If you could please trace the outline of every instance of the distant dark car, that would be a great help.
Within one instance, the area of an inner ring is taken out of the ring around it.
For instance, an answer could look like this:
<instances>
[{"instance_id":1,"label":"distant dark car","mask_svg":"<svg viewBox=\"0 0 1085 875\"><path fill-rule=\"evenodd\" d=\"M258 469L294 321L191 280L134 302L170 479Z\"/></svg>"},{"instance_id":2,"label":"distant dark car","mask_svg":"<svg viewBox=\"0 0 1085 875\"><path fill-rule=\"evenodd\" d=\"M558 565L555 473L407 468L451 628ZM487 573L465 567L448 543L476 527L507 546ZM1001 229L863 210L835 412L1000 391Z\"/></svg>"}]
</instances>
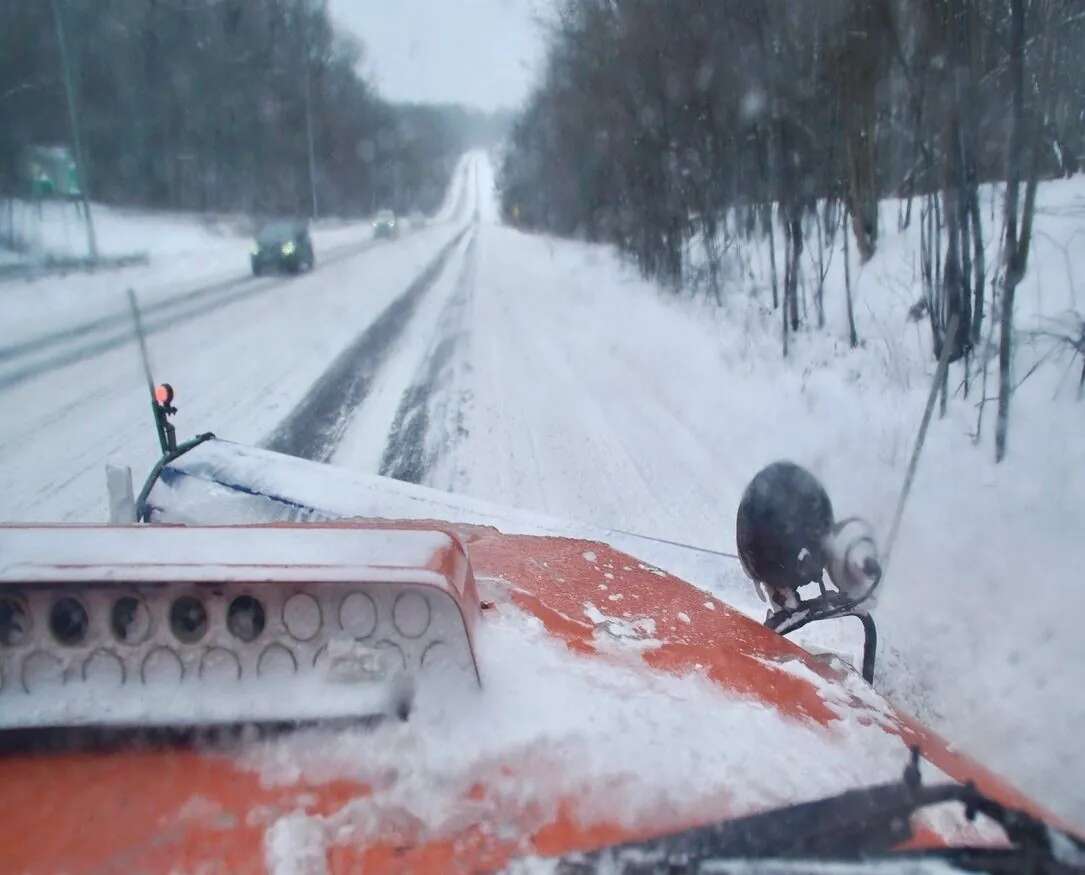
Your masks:
<instances>
[{"instance_id":1,"label":"distant dark car","mask_svg":"<svg viewBox=\"0 0 1085 875\"><path fill-rule=\"evenodd\" d=\"M397 237L399 233L399 226L397 218L394 212L390 210L379 211L373 221L374 231L375 238L390 238Z\"/></svg>"},{"instance_id":2,"label":"distant dark car","mask_svg":"<svg viewBox=\"0 0 1085 875\"><path fill-rule=\"evenodd\" d=\"M251 252L251 262L253 274L258 276L270 271L287 271L293 273L312 269L315 263L314 252L307 224L303 221L281 220L265 224L257 234Z\"/></svg>"}]
</instances>

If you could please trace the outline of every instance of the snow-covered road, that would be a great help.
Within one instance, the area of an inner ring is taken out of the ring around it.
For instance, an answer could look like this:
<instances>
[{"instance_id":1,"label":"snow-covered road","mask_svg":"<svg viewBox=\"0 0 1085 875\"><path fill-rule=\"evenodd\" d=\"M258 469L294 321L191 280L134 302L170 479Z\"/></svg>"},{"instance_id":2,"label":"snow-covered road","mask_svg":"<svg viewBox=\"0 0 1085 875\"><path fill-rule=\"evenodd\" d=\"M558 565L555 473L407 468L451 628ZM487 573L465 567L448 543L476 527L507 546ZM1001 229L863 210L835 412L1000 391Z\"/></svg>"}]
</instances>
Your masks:
<instances>
[{"instance_id":1,"label":"snow-covered road","mask_svg":"<svg viewBox=\"0 0 1085 875\"><path fill-rule=\"evenodd\" d=\"M489 157L475 152L462 161L444 207L429 225L393 241L371 242L367 225L317 235L318 270L289 281L240 279L231 265L243 263L244 248L96 277L0 285L0 518L18 520L98 520L106 516L103 467L109 461L149 469L156 448L141 369L126 321L124 289L134 285L146 311L156 375L177 389L179 436L202 431L611 530L616 544L667 568L667 544L618 531L734 552L734 516L743 488L761 465L786 456L807 465L826 481L840 516L860 512L885 532L923 405L931 363L918 330L896 324L915 298L891 290L908 265L891 237L859 278L862 348L852 351L831 335L798 336L789 362L780 361L773 320L737 300L722 311L659 292L601 247L525 234L499 224ZM1077 824L1085 824L1085 801L1075 728L1085 720L1085 647L1075 625L1085 606L1078 580L1085 557L1080 521L1085 485L1082 405L1051 406L1051 386L1037 377L1020 393L1014 457L998 469L967 438L976 418L971 402L956 404L932 432L879 613L884 643L877 686ZM696 563L670 567L760 619L764 611L735 561L706 551ZM1061 264L1050 252L1045 311L1063 309ZM1067 239L1081 218L1058 217L1056 204L1041 222L1045 234ZM856 644L855 630L845 627L806 638L814 645Z\"/></svg>"},{"instance_id":2,"label":"snow-covered road","mask_svg":"<svg viewBox=\"0 0 1085 875\"><path fill-rule=\"evenodd\" d=\"M103 518L103 463L129 463L137 472L154 463L156 444L149 423L148 399L127 310L125 289L134 287L144 310L156 379L170 381L177 391L179 435L211 429L242 441L258 443L302 400L334 357L408 287L432 252L462 232L466 219L466 177L461 175L449 198L451 205L429 225L392 241L374 241L368 224L315 234L319 270L301 277L256 279L247 275L247 241L238 241L232 250L200 259L187 254L131 275L124 272L6 284L3 289L4 333L0 345L0 517L21 520L93 520ZM44 331L43 313L52 317Z\"/></svg>"}]
</instances>

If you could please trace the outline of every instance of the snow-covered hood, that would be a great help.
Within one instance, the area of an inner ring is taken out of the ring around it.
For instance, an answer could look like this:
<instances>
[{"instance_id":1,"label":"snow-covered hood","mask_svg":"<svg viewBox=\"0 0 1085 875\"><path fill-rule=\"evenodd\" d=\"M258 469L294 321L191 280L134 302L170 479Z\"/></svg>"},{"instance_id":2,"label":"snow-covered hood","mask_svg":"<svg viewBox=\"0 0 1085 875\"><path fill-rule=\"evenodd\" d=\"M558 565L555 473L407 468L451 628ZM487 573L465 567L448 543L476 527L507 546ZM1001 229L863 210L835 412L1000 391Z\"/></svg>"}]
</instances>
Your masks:
<instances>
[{"instance_id":1,"label":"snow-covered hood","mask_svg":"<svg viewBox=\"0 0 1085 875\"><path fill-rule=\"evenodd\" d=\"M544 534L504 534L492 527L498 510L414 489L317 465L214 440L171 464L150 496L159 521L240 524L298 522L330 517L375 516L416 520L385 524L451 530L467 548L484 609L475 640L482 690L423 677L410 720L348 729L310 729L217 751L179 750L16 757L0 761L0 847L18 848L14 871L94 871L114 865L144 871L317 872L330 871L474 871L498 868L520 856L551 856L633 840L899 779L914 744L923 751L925 780L975 781L982 791L1010 806L1043 813L1007 785L898 712L852 671L820 660L683 580L600 541ZM931 844L998 842L997 828L966 823L960 805L930 809L914 818L919 839ZM512 513L504 522L522 529L551 523ZM53 840L27 840L47 829Z\"/></svg>"}]
</instances>

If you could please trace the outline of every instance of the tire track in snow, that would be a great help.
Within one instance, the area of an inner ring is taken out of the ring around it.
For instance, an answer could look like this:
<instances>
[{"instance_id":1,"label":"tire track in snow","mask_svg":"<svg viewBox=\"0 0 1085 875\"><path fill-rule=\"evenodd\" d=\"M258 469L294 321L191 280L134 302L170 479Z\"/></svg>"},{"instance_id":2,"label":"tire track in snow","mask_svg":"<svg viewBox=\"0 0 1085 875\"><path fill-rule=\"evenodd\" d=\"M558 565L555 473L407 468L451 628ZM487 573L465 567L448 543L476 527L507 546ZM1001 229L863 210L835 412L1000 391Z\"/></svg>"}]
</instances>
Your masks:
<instances>
[{"instance_id":1,"label":"tire track in snow","mask_svg":"<svg viewBox=\"0 0 1085 875\"><path fill-rule=\"evenodd\" d=\"M464 261L453 294L441 312L438 324L444 328L412 384L404 394L391 427L379 470L380 475L417 484L422 483L438 461L449 453L457 441L465 435L462 423L462 410L457 410L453 429L449 428L448 417L455 402L449 395L454 359L470 329L467 318L477 270L477 223L464 255ZM435 421L441 430L440 436L433 434Z\"/></svg>"},{"instance_id":2,"label":"tire track in snow","mask_svg":"<svg viewBox=\"0 0 1085 875\"><path fill-rule=\"evenodd\" d=\"M391 347L409 323L420 301L437 280L453 251L470 229L464 226L438 253L404 292L389 305L376 320L343 351L317 380L310 391L274 431L261 444L267 449L322 462L330 459L349 424L356 409L366 398L374 379Z\"/></svg>"},{"instance_id":3,"label":"tire track in snow","mask_svg":"<svg viewBox=\"0 0 1085 875\"><path fill-rule=\"evenodd\" d=\"M125 310L100 317L66 328L0 348L0 362L22 357L79 339L98 332L130 324L130 318ZM144 316L148 316L180 306L185 303L219 292L227 291L237 286L252 282L252 277L231 275L228 279L217 280L209 284L185 291L141 308Z\"/></svg>"},{"instance_id":4,"label":"tire track in snow","mask_svg":"<svg viewBox=\"0 0 1085 875\"><path fill-rule=\"evenodd\" d=\"M524 393L524 364L519 348L509 357L507 341L517 330L508 311L510 295L515 293L506 285L512 278L505 274L493 275L488 274L490 241L495 233L492 227L484 226L480 235L479 277L472 306L471 321L478 329L473 338L472 365L477 381L477 392L471 412L473 443L481 443L489 456L484 468L471 467L467 473L467 482L455 483L455 489L476 492L481 475L490 482L481 495L511 506L548 510L552 507L550 489L540 461L540 443L535 429L527 419L515 415Z\"/></svg>"},{"instance_id":5,"label":"tire track in snow","mask_svg":"<svg viewBox=\"0 0 1085 875\"><path fill-rule=\"evenodd\" d=\"M664 496L642 457L622 439L621 432L588 388L588 380L576 367L584 364L570 356L576 351L566 346L559 327L525 311L521 297L503 296L495 311L506 327L492 329L495 336L515 339L516 376L523 388L513 390L513 398L524 395L528 386L544 387L545 395L535 398L534 408L546 407L546 415L539 417L540 410L509 404L507 410L516 410L527 439L528 454L537 476L543 511L575 518L578 510L568 504L594 507L606 518L596 524L615 530L642 528L648 521L652 527L681 532L675 511L660 499ZM558 444L566 446L571 467L564 466ZM547 482L559 485L555 496L547 496ZM614 484L593 492L592 483ZM594 492L589 500L584 493Z\"/></svg>"},{"instance_id":6,"label":"tire track in snow","mask_svg":"<svg viewBox=\"0 0 1085 875\"><path fill-rule=\"evenodd\" d=\"M726 453L712 453L709 442L694 429L696 418L675 406L658 383L658 373L649 368L644 358L635 356L628 347L615 346L610 349L611 358L626 370L631 384L639 387L636 408L631 407L621 395L608 391L605 377L586 368L581 388L614 426L613 434L631 460L635 461L642 477L658 495L669 497L665 503L674 516L699 534L693 540L722 550L718 541L721 531L719 481L743 482L747 472L735 470ZM636 447L669 446L674 459L683 460L679 468L670 460L661 465L655 456L639 457ZM699 523L694 527L694 516L699 517Z\"/></svg>"},{"instance_id":7,"label":"tire track in snow","mask_svg":"<svg viewBox=\"0 0 1085 875\"><path fill-rule=\"evenodd\" d=\"M434 217L436 222L454 222L462 219L467 196L467 179L474 165L474 161L466 157L459 163L450 187L449 196L445 204Z\"/></svg>"}]
</instances>

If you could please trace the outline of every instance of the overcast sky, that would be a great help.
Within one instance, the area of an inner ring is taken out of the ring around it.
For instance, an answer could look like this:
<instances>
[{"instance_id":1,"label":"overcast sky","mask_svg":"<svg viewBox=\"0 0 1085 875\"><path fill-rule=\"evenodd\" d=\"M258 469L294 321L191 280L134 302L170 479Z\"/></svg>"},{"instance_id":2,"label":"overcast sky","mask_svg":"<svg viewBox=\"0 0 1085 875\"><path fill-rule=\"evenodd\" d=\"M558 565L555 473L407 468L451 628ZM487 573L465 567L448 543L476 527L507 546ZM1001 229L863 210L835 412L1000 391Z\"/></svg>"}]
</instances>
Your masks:
<instances>
[{"instance_id":1,"label":"overcast sky","mask_svg":"<svg viewBox=\"0 0 1085 875\"><path fill-rule=\"evenodd\" d=\"M375 81L382 96L392 100L463 103L484 109L515 108L526 98L543 53L543 38L535 20L537 13L550 7L552 0L329 0L329 8L338 26L362 39L365 52L363 71Z\"/></svg>"}]
</instances>

